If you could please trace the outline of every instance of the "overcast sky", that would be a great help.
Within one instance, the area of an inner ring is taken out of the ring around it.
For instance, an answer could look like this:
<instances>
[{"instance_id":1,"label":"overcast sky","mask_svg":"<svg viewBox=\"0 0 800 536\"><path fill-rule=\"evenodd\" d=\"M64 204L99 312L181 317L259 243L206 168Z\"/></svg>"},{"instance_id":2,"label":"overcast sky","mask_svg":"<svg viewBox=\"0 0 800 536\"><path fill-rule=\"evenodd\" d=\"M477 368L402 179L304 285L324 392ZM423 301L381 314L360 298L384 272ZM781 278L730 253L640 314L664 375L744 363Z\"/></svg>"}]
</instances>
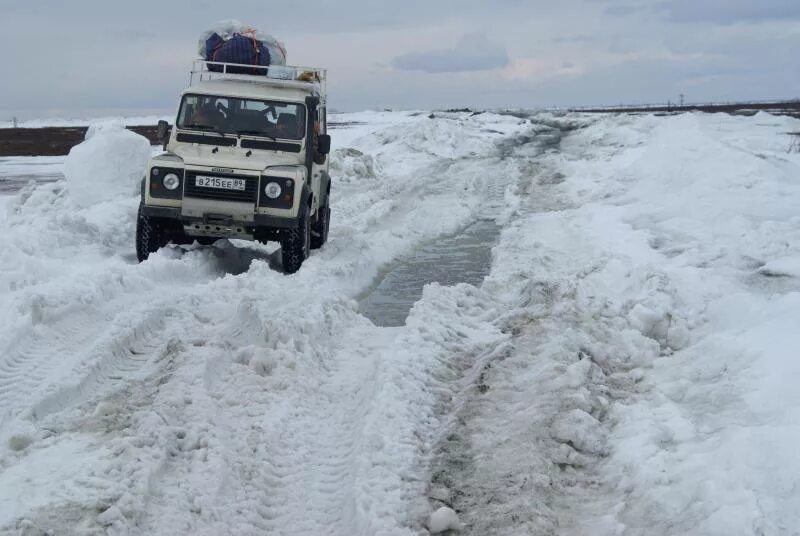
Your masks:
<instances>
[{"instance_id":1,"label":"overcast sky","mask_svg":"<svg viewBox=\"0 0 800 536\"><path fill-rule=\"evenodd\" d=\"M219 20L235 18L277 36L287 46L289 63L330 68L329 100L332 108L344 111L377 108L423 109L467 106L488 108L561 106L676 101L682 92L690 102L800 97L800 0L410 0L381 3L364 0L58 0L0 0L0 48L3 58L0 80L0 118L87 117L120 114L172 113L187 78L199 35Z\"/></svg>"}]
</instances>

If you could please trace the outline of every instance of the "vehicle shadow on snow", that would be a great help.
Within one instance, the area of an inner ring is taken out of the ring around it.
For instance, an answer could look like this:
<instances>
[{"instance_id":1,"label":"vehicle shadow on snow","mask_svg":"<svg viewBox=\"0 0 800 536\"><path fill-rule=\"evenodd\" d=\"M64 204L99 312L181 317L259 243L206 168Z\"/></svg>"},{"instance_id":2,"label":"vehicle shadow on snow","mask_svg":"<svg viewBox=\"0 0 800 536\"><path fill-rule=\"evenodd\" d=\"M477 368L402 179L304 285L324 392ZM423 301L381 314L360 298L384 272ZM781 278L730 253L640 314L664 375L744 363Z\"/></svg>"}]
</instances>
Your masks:
<instances>
[{"instance_id":1,"label":"vehicle shadow on snow","mask_svg":"<svg viewBox=\"0 0 800 536\"><path fill-rule=\"evenodd\" d=\"M222 239L209 246L200 245L196 243L191 246L178 246L174 250L183 254L193 251L201 251L206 253L219 271L227 274L238 275L248 272L253 260L261 260L266 262L271 269L280 273L284 273L280 252L280 248L270 252L262 246L253 246L245 242L243 245Z\"/></svg>"}]
</instances>

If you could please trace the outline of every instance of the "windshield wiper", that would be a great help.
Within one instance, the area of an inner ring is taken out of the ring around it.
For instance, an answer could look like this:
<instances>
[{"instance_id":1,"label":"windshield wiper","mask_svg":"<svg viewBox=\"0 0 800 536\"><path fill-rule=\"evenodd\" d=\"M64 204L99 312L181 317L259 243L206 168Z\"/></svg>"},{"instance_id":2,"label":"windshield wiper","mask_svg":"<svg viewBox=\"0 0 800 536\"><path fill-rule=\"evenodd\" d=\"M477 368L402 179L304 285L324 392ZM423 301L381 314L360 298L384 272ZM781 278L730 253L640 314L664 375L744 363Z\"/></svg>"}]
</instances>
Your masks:
<instances>
[{"instance_id":1,"label":"windshield wiper","mask_svg":"<svg viewBox=\"0 0 800 536\"><path fill-rule=\"evenodd\" d=\"M252 130L236 130L236 134L240 136L243 135L250 135L264 137L271 139L273 141L277 141L277 138L266 133L262 131Z\"/></svg>"},{"instance_id":2,"label":"windshield wiper","mask_svg":"<svg viewBox=\"0 0 800 536\"><path fill-rule=\"evenodd\" d=\"M216 126L200 124L184 124L181 128L186 128L205 131L208 132L213 132L217 133L224 138L225 133L220 127Z\"/></svg>"}]
</instances>

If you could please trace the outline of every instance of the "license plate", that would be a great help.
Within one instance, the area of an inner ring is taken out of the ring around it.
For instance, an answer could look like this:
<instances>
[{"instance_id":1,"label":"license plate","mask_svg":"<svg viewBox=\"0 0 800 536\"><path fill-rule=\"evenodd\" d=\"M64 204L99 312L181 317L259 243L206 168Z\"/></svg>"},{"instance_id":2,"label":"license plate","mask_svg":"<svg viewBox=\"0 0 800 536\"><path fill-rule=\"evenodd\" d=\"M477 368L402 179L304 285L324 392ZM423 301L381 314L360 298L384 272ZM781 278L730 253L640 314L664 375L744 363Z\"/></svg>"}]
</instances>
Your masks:
<instances>
[{"instance_id":1,"label":"license plate","mask_svg":"<svg viewBox=\"0 0 800 536\"><path fill-rule=\"evenodd\" d=\"M195 186L199 187L231 190L244 191L246 183L245 179L226 178L197 175L195 178Z\"/></svg>"}]
</instances>

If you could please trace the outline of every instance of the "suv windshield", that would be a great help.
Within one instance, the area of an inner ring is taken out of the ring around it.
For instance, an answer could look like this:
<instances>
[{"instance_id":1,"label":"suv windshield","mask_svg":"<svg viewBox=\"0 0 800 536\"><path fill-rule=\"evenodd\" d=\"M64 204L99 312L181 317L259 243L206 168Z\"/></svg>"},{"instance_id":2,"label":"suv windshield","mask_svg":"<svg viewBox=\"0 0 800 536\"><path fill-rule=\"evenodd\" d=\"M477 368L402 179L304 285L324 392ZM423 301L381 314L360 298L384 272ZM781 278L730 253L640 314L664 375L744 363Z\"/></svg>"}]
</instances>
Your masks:
<instances>
[{"instance_id":1,"label":"suv windshield","mask_svg":"<svg viewBox=\"0 0 800 536\"><path fill-rule=\"evenodd\" d=\"M221 133L258 136L296 140L302 139L305 133L305 108L302 104L273 101L255 100L223 96L197 95L190 94L183 97L178 118L178 128L214 131Z\"/></svg>"}]
</instances>

